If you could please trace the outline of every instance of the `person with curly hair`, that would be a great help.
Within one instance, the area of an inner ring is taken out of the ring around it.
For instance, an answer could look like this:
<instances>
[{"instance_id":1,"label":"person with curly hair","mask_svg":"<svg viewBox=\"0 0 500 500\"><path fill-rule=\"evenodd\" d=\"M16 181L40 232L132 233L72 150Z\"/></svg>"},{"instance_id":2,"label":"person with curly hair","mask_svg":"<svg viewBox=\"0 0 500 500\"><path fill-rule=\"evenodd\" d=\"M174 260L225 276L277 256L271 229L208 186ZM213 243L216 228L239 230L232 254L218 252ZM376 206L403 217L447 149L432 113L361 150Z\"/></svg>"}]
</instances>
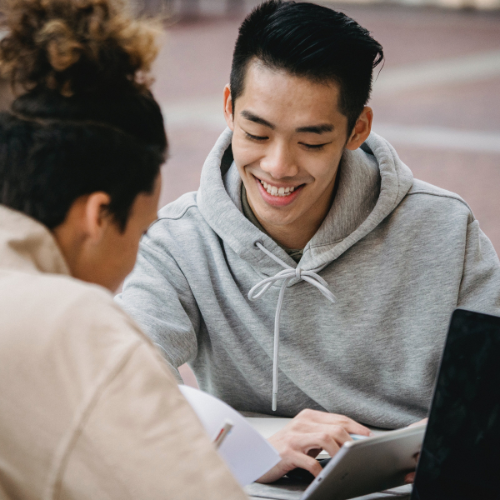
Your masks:
<instances>
[{"instance_id":1,"label":"person with curly hair","mask_svg":"<svg viewBox=\"0 0 500 500\"><path fill-rule=\"evenodd\" d=\"M155 219L160 189L160 170L168 149L161 111L150 91L149 68L157 52L155 41L158 30L151 22L133 20L120 0L15 0L6 5L5 20L8 32L0 44L0 67L19 94L8 111L0 114L0 433L0 499L197 499L241 499L246 497L214 448L193 411L180 392L173 374L150 340L113 300L112 293L134 266L139 240Z\"/></svg>"}]
</instances>

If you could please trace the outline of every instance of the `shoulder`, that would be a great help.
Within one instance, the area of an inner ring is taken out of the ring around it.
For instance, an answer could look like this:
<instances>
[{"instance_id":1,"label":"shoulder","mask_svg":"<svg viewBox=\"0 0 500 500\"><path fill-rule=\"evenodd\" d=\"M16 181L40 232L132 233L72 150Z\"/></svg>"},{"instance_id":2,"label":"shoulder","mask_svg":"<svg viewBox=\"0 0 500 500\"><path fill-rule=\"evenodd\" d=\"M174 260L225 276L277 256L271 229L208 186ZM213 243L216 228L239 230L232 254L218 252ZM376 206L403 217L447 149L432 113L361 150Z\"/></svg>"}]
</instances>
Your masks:
<instances>
[{"instance_id":1,"label":"shoulder","mask_svg":"<svg viewBox=\"0 0 500 500\"><path fill-rule=\"evenodd\" d=\"M193 212L198 212L197 197L197 192L190 192L184 194L176 200L161 208L158 214L158 221L179 220L192 216Z\"/></svg>"},{"instance_id":2,"label":"shoulder","mask_svg":"<svg viewBox=\"0 0 500 500\"><path fill-rule=\"evenodd\" d=\"M164 206L158 213L158 218L148 230L147 237L154 239L161 239L168 236L185 238L188 234L203 232L210 229L198 207L197 200L197 192L191 192L183 195L175 201Z\"/></svg>"},{"instance_id":3,"label":"shoulder","mask_svg":"<svg viewBox=\"0 0 500 500\"><path fill-rule=\"evenodd\" d=\"M83 282L69 276L46 274L10 273L9 277L4 277L0 286L0 317L4 323L2 342L5 351L11 353L13 360L3 358L0 362L9 365L7 369L15 371L16 358L25 360L24 381L32 380L32 375L27 366L46 366L48 381L49 373L57 377L53 381L54 387L58 387L60 382L57 373L52 368L61 369L76 391L93 386L101 376L118 366L139 347L146 344L154 350L151 342L135 323L113 299L112 293L99 286Z\"/></svg>"},{"instance_id":4,"label":"shoulder","mask_svg":"<svg viewBox=\"0 0 500 500\"><path fill-rule=\"evenodd\" d=\"M25 300L37 314L40 321L50 324L54 334L59 333L63 335L82 335L89 341L104 334L112 341L132 344L147 339L136 324L114 300L111 292L101 286L84 282L68 276L48 274L42 274L25 281Z\"/></svg>"},{"instance_id":5,"label":"shoulder","mask_svg":"<svg viewBox=\"0 0 500 500\"><path fill-rule=\"evenodd\" d=\"M193 192L184 195L175 201L167 205L160 210L158 214L158 219L150 227L145 236L141 241L141 253L148 249L153 253L157 252L163 256L165 252L170 253L176 253L176 249L182 253L188 248L191 250L204 245L216 237L214 232L201 213L198 207L197 200L197 193Z\"/></svg>"},{"instance_id":6,"label":"shoulder","mask_svg":"<svg viewBox=\"0 0 500 500\"><path fill-rule=\"evenodd\" d=\"M475 219L471 209L464 199L457 194L417 179L414 179L413 184L411 188L404 199L404 203L410 204L415 209L425 211L437 211L440 213L446 213L450 215L455 214L467 216L470 223Z\"/></svg>"}]
</instances>

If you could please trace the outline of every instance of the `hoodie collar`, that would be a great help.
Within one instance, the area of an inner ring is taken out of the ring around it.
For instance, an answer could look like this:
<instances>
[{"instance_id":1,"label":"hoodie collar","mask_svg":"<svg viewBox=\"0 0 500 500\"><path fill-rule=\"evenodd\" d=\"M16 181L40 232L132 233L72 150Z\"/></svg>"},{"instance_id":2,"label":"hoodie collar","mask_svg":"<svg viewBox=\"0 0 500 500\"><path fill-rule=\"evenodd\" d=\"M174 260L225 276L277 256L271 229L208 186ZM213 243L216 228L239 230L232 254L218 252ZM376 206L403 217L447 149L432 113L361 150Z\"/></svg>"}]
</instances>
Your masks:
<instances>
[{"instance_id":1,"label":"hoodie collar","mask_svg":"<svg viewBox=\"0 0 500 500\"><path fill-rule=\"evenodd\" d=\"M227 128L219 138L204 164L200 180L200 187L197 197L198 208L206 221L218 236L239 256L250 263L261 276L271 276L282 270L280 266L261 251L255 244L259 242L285 262L292 266L297 265L291 258L274 240L254 226L242 213L240 194L242 181L236 168L232 163L231 143L232 135L231 130ZM225 170L230 167L224 177L221 170Z\"/></svg>"},{"instance_id":2,"label":"hoodie collar","mask_svg":"<svg viewBox=\"0 0 500 500\"><path fill-rule=\"evenodd\" d=\"M399 158L393 147L384 139L372 132L365 143L355 151L345 150L341 161L339 189L331 208L321 227L305 248L303 268L321 267L333 261L377 227L399 204L413 185L413 176L411 171Z\"/></svg>"},{"instance_id":3,"label":"hoodie collar","mask_svg":"<svg viewBox=\"0 0 500 500\"><path fill-rule=\"evenodd\" d=\"M344 152L341 162L338 189L330 211L317 232L304 249L304 256L297 265L272 239L262 232L243 215L240 197L242 181L234 164L226 174L224 166L228 164L231 139L231 132L226 130L219 139L204 165L198 197L199 210L214 231L239 255L250 262L261 275L261 280L254 285L247 295L250 300L258 300L273 286L280 286L276 310L274 332L272 397L272 411L277 410L279 370L280 319L286 288L300 281L308 282L334 304L335 298L327 283L318 273L326 266L376 227L400 202L412 185L411 171L401 162L390 145L375 134L371 134L367 142L358 150Z\"/></svg>"},{"instance_id":4,"label":"hoodie collar","mask_svg":"<svg viewBox=\"0 0 500 500\"><path fill-rule=\"evenodd\" d=\"M21 213L0 204L0 269L17 270L25 272L37 272L70 275L70 271L54 238L50 232L44 225Z\"/></svg>"},{"instance_id":5,"label":"hoodie collar","mask_svg":"<svg viewBox=\"0 0 500 500\"><path fill-rule=\"evenodd\" d=\"M322 268L337 258L374 229L396 208L412 186L413 178L411 171L398 157L391 144L373 132L362 147L354 151L345 150L341 161L338 191L328 214L320 228L304 249L304 255L299 264L303 270L312 270ZM225 171L230 161L232 132L227 128L222 134L205 162L202 172L198 200L199 209L209 225L240 257L246 260L266 277L283 270L255 245L259 242L288 265L296 267L296 263L274 240L256 228L242 213L240 195L242 181L234 164L223 177L220 164L225 164Z\"/></svg>"}]
</instances>

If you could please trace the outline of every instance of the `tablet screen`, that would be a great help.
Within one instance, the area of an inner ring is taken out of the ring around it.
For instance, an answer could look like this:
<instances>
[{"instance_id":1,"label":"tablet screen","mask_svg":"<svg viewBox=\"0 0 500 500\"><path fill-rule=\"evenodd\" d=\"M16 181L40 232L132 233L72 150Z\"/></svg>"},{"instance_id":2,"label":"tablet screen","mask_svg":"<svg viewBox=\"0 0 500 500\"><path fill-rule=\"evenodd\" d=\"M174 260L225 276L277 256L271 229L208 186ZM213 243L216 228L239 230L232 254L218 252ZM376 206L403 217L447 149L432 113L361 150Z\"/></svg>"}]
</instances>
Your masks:
<instances>
[{"instance_id":1,"label":"tablet screen","mask_svg":"<svg viewBox=\"0 0 500 500\"><path fill-rule=\"evenodd\" d=\"M419 462L411 500L460 500L500 498L500 318L456 309L452 318L435 390L427 429Z\"/></svg>"}]
</instances>

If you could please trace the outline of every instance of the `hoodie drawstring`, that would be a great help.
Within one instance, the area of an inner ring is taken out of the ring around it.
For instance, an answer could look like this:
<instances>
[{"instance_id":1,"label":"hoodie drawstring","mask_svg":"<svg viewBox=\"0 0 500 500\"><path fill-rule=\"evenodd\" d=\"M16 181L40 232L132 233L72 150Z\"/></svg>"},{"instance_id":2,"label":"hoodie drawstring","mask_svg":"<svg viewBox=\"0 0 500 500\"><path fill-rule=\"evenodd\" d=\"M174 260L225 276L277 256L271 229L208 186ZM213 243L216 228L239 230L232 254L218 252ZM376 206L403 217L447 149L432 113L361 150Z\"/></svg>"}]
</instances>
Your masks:
<instances>
[{"instance_id":1,"label":"hoodie drawstring","mask_svg":"<svg viewBox=\"0 0 500 500\"><path fill-rule=\"evenodd\" d=\"M258 283L249 291L248 296L249 300L254 301L260 298L276 281L283 280L280 291L276 309L274 331L273 375L272 402L272 411L277 411L278 377L278 363L279 343L280 321L281 312L285 289L289 281L295 278L306 281L317 288L327 299L334 303L336 299L333 293L329 290L327 282L323 278L317 274L323 267L310 271L303 270L298 266L295 268L291 267L265 248L260 242L256 242L256 246L276 262L284 268L284 270L271 277L264 279Z\"/></svg>"}]
</instances>

